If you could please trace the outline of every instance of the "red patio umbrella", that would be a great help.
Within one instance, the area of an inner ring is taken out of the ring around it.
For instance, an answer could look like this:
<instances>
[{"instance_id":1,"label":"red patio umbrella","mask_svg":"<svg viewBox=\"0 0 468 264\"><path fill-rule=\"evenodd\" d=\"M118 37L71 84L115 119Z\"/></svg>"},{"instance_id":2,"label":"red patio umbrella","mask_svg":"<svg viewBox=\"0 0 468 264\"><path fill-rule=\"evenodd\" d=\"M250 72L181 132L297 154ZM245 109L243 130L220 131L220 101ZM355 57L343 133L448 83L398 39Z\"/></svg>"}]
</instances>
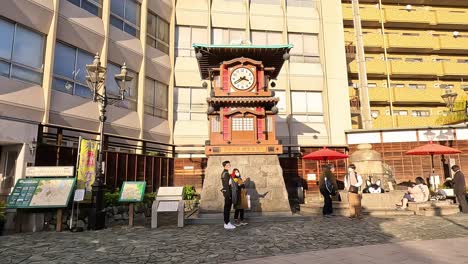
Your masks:
<instances>
[{"instance_id":1,"label":"red patio umbrella","mask_svg":"<svg viewBox=\"0 0 468 264\"><path fill-rule=\"evenodd\" d=\"M325 147L323 147L323 148L317 151L308 154L304 156L303 155L303 159L316 160L324 160L322 161L333 160L349 158L347 157L349 156L343 153L331 150Z\"/></svg>"},{"instance_id":2,"label":"red patio umbrella","mask_svg":"<svg viewBox=\"0 0 468 264\"><path fill-rule=\"evenodd\" d=\"M434 143L431 140L431 142L425 145L417 147L413 149L406 152L406 155L431 155L431 159L432 171L434 174L434 161L433 156L436 154L454 154L461 153L461 151L457 149L449 147L448 147Z\"/></svg>"}]
</instances>

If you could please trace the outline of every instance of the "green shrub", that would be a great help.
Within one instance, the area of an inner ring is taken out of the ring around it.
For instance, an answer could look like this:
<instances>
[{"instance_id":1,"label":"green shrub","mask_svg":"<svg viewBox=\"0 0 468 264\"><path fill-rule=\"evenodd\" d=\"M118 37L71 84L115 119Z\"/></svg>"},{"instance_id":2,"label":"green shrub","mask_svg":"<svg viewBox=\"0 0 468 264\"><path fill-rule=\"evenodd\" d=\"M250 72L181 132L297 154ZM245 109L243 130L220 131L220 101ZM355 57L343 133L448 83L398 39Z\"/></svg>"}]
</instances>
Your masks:
<instances>
[{"instance_id":1,"label":"green shrub","mask_svg":"<svg viewBox=\"0 0 468 264\"><path fill-rule=\"evenodd\" d=\"M183 199L186 200L192 200L196 192L195 187L192 185L185 185L183 189Z\"/></svg>"},{"instance_id":2,"label":"green shrub","mask_svg":"<svg viewBox=\"0 0 468 264\"><path fill-rule=\"evenodd\" d=\"M119 196L120 194L118 190L117 191L113 193L111 192L105 192L104 195L104 199L105 207L111 207L116 206L119 204L118 199L119 201Z\"/></svg>"},{"instance_id":3,"label":"green shrub","mask_svg":"<svg viewBox=\"0 0 468 264\"><path fill-rule=\"evenodd\" d=\"M143 200L143 203L146 204L152 204L155 199L156 195L156 193L145 193Z\"/></svg>"}]
</instances>

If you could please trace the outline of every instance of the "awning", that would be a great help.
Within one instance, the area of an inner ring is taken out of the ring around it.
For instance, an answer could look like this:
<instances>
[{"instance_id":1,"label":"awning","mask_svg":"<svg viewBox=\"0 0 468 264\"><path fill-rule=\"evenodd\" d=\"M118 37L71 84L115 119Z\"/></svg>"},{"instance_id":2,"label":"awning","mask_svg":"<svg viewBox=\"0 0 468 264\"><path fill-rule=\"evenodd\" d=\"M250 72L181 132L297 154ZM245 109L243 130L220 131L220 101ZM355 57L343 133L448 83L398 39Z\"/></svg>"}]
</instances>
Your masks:
<instances>
[{"instance_id":1,"label":"awning","mask_svg":"<svg viewBox=\"0 0 468 264\"><path fill-rule=\"evenodd\" d=\"M243 57L263 62L264 67L274 67L275 69L270 76L272 79L276 79L281 69L284 62L283 54L289 53L289 50L294 46L290 44L284 45L272 45L268 46L258 45L215 45L193 44L196 54L201 54L201 56L197 56L196 55L202 79L209 79L209 69L219 67L222 62L231 60L236 58Z\"/></svg>"}]
</instances>

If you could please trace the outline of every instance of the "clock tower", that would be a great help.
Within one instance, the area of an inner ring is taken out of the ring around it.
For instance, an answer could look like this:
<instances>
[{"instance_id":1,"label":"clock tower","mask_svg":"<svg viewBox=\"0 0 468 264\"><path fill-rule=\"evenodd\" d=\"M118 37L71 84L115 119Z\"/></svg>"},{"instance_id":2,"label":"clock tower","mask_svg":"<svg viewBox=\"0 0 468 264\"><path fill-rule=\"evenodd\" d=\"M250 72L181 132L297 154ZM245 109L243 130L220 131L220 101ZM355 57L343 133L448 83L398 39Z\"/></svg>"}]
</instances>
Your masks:
<instances>
[{"instance_id":1,"label":"clock tower","mask_svg":"<svg viewBox=\"0 0 468 264\"><path fill-rule=\"evenodd\" d=\"M200 204L199 213L222 212L224 198L220 192L221 186L220 176L223 169L221 163L226 160L230 161L233 168L238 168L246 181L246 188L251 200L251 211L258 212L270 212L291 214L282 171L279 161L278 154L282 154L283 148L276 138L275 122L278 111L276 105L279 100L269 88L270 80L277 77L285 59L289 59L289 51L292 45L263 46L203 45L194 44L197 59L202 79L210 81L210 95L207 99L208 106L207 113L209 129L209 138L206 142L205 153L208 158ZM204 87L208 86L206 81Z\"/></svg>"}]
</instances>

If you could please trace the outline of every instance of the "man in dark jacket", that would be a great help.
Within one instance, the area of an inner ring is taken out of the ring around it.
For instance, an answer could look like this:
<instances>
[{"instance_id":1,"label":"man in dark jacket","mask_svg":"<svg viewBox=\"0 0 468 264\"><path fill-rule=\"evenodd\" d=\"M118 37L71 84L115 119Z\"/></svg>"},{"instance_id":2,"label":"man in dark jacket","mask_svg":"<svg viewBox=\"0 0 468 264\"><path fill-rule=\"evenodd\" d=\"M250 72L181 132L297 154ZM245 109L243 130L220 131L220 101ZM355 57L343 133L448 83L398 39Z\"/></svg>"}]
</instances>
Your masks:
<instances>
[{"instance_id":1,"label":"man in dark jacket","mask_svg":"<svg viewBox=\"0 0 468 264\"><path fill-rule=\"evenodd\" d=\"M236 227L230 223L230 213L232 205L232 198L231 181L231 177L229 171L231 167L231 165L229 161L225 161L221 164L223 165L224 169L221 175L222 185L222 190L221 190L224 196L224 228L227 229L235 229Z\"/></svg>"},{"instance_id":2,"label":"man in dark jacket","mask_svg":"<svg viewBox=\"0 0 468 264\"><path fill-rule=\"evenodd\" d=\"M322 211L323 215L327 217L332 215L333 211L332 204L332 200L331 196L335 194L338 190L338 188L335 175L334 174L335 168L333 164L327 164L324 171L321 175L319 179L319 188L320 192L324 198L324 204L323 209ZM329 181L330 181L333 187L332 188L333 193L330 193L330 191L326 186L326 182L325 177Z\"/></svg>"},{"instance_id":3,"label":"man in dark jacket","mask_svg":"<svg viewBox=\"0 0 468 264\"><path fill-rule=\"evenodd\" d=\"M453 173L454 171L453 182L452 180L454 187L454 193L461 209L462 214L463 213L468 213L468 204L466 198L466 186L464 174L460 171L460 167L457 165L453 165L452 168Z\"/></svg>"}]
</instances>

